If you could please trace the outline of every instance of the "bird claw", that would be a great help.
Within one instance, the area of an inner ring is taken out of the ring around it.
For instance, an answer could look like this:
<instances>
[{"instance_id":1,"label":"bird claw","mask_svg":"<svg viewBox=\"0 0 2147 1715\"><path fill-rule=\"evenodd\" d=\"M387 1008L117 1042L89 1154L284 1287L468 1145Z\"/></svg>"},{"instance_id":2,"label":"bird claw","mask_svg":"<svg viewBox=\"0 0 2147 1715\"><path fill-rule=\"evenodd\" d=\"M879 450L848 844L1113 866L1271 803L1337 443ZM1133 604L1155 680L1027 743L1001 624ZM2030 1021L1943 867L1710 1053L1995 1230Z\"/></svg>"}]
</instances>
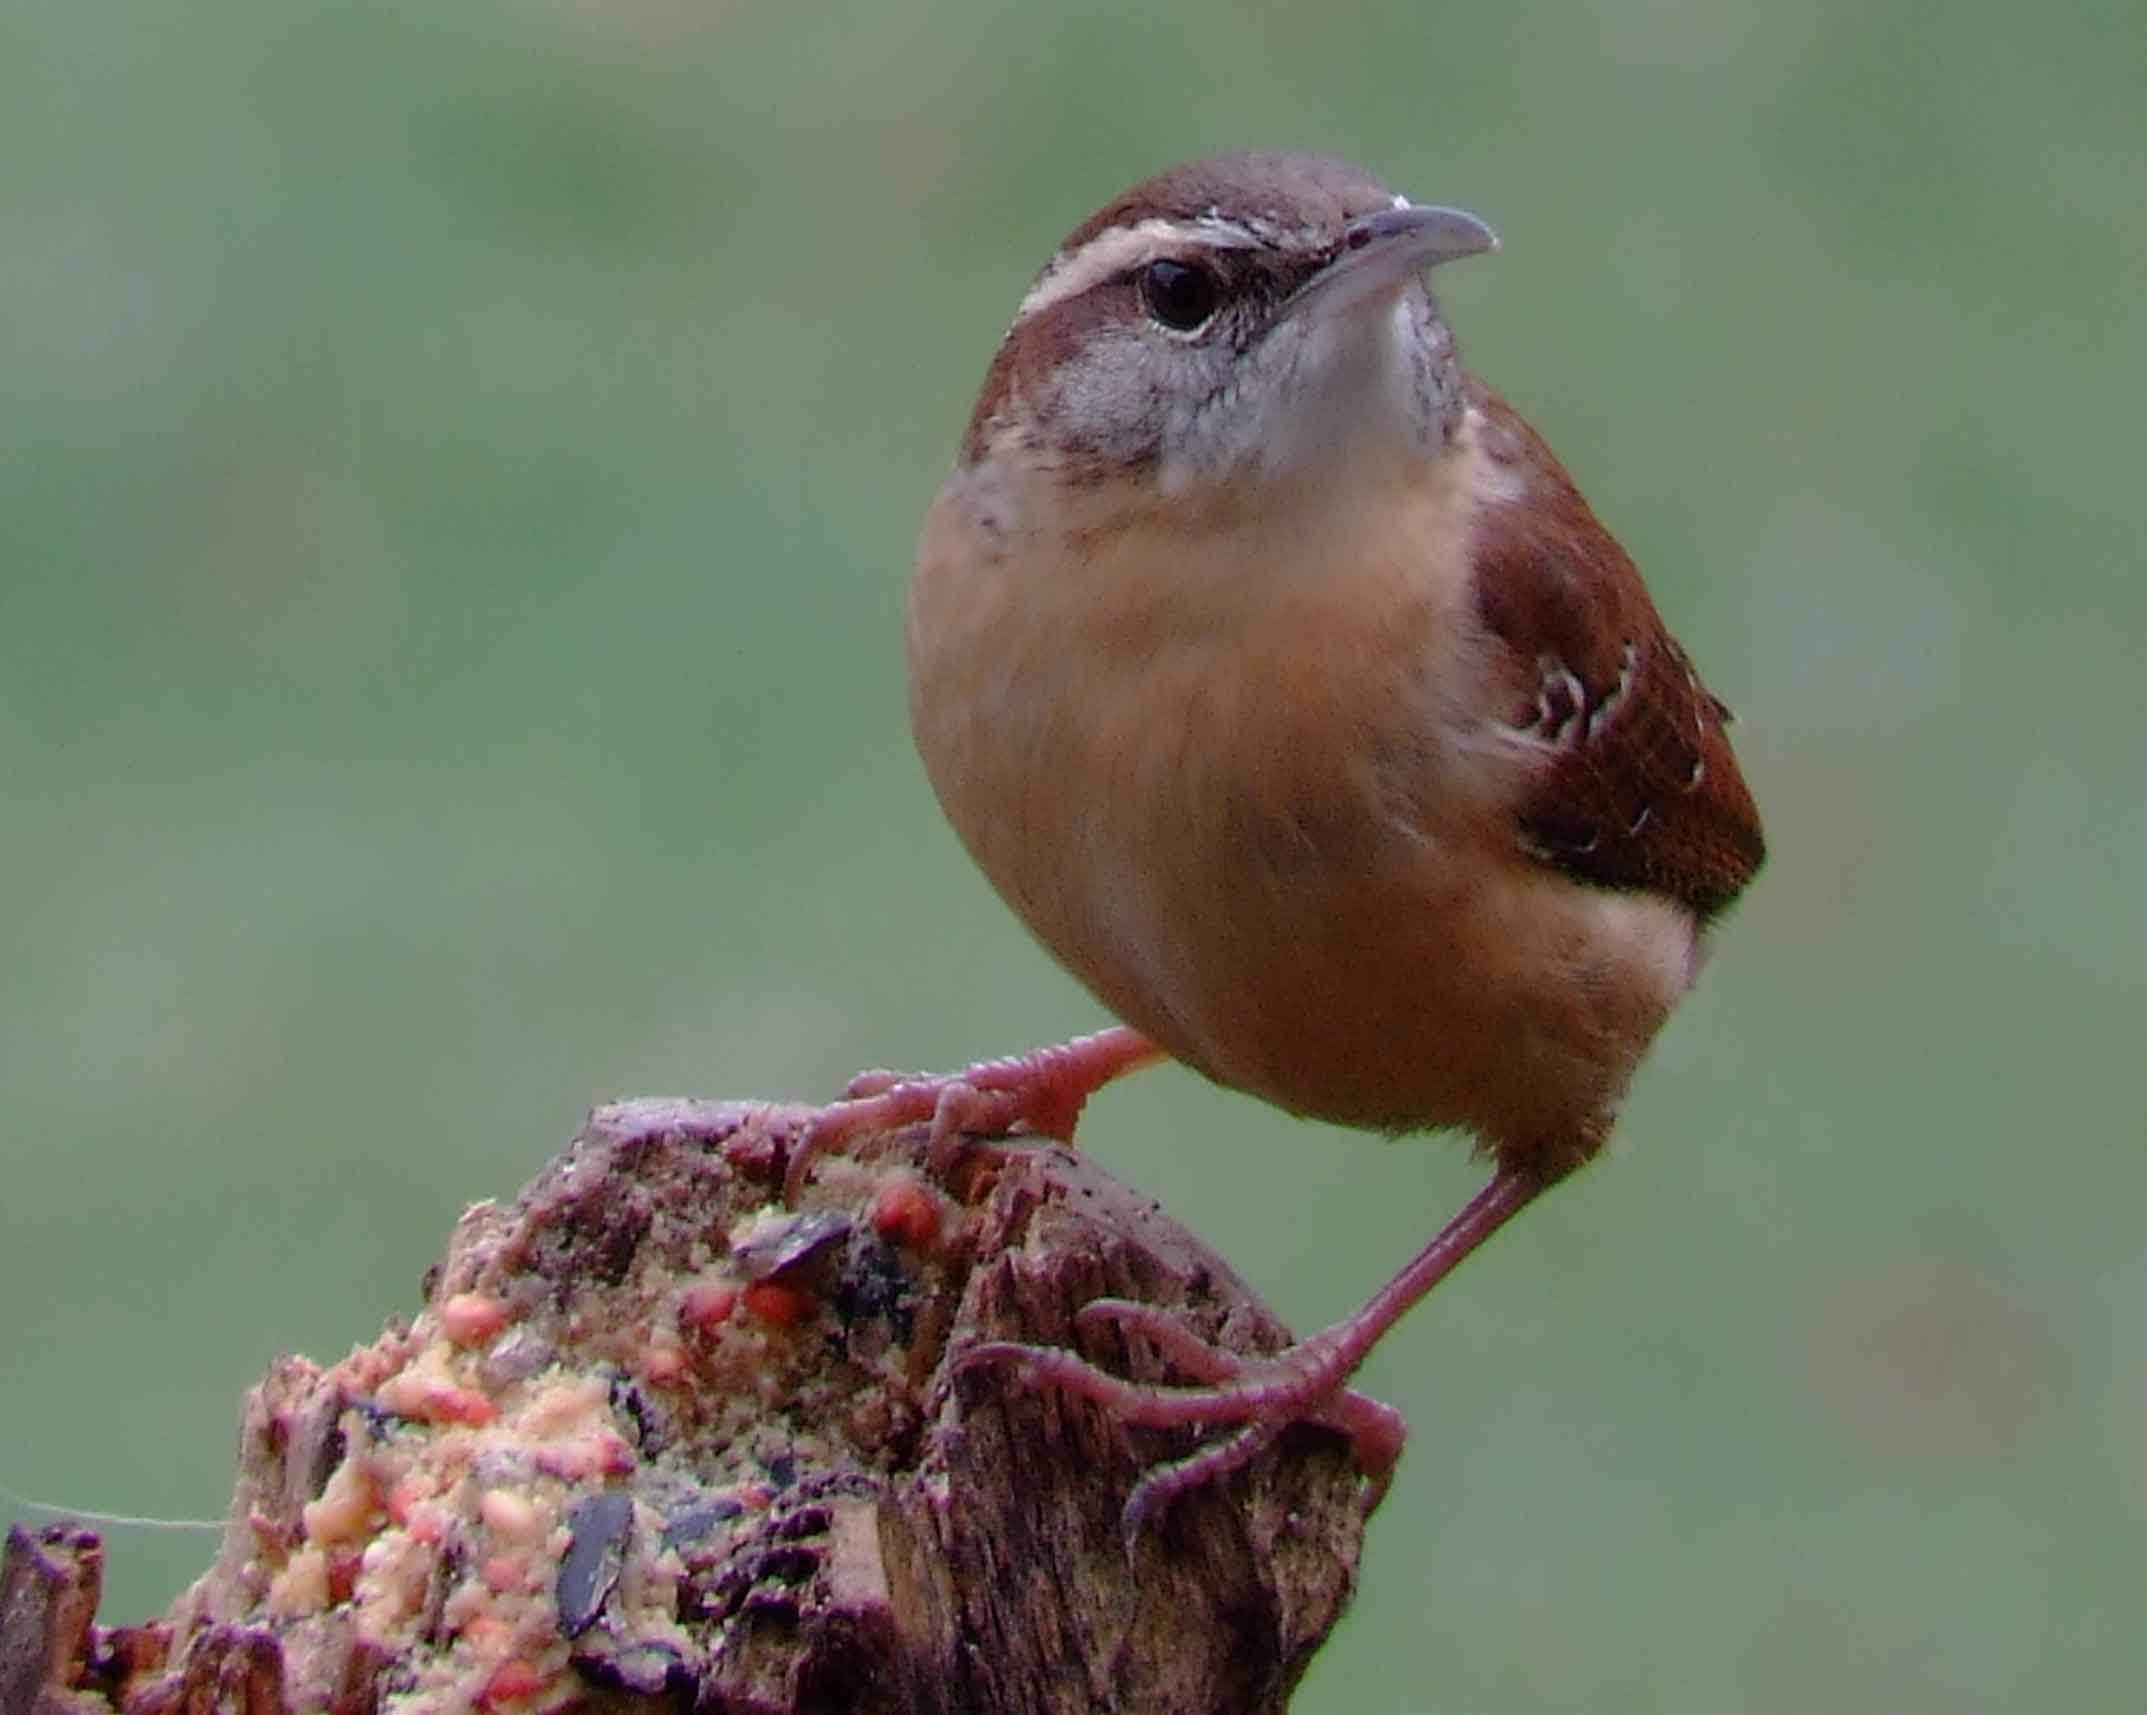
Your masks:
<instances>
[{"instance_id":1,"label":"bird claw","mask_svg":"<svg viewBox=\"0 0 2147 1715\"><path fill-rule=\"evenodd\" d=\"M927 1121L926 1169L935 1182L946 1183L965 1160L989 1146L984 1141L1012 1136L1017 1128L1028 1129L1028 1116L1015 1093L978 1091L962 1074L912 1078L872 1072L863 1078L892 1080L820 1110L807 1121L791 1152L784 1179L784 1201L794 1206L809 1179L812 1166L822 1155L836 1152L860 1135Z\"/></svg>"},{"instance_id":2,"label":"bird claw","mask_svg":"<svg viewBox=\"0 0 2147 1715\"><path fill-rule=\"evenodd\" d=\"M923 1075L874 1070L859 1073L849 1084L846 1099L822 1109L806 1122L791 1152L784 1179L784 1200L794 1205L818 1158L867 1133L928 1121L927 1166L935 1177L945 1181L975 1149L978 1140L1001 1140L1018 1134L1069 1140L1089 1096L1116 1077L1159 1056L1157 1051L1133 1031L1118 1027L1022 1055L984 1062L948 1075Z\"/></svg>"},{"instance_id":3,"label":"bird claw","mask_svg":"<svg viewBox=\"0 0 2147 1715\"><path fill-rule=\"evenodd\" d=\"M1128 1496L1120 1520L1129 1551L1145 1523L1177 1498L1248 1465L1293 1423L1308 1422L1345 1435L1368 1486L1364 1507L1368 1514L1383 1498L1406 1439L1406 1424L1397 1410L1343 1385L1351 1366L1341 1350L1318 1335L1269 1357L1245 1357L1195 1335L1180 1319L1156 1307L1122 1299L1098 1299L1083 1307L1075 1319L1077 1333L1092 1335L1106 1326L1147 1337L1173 1366L1195 1377L1195 1387L1142 1383L1113 1375L1066 1348L1002 1341L981 1343L961 1356L959 1370L995 1363L1010 1365L1027 1386L1051 1388L1087 1400L1128 1428L1234 1426L1231 1433L1203 1443L1188 1455L1150 1467Z\"/></svg>"}]
</instances>

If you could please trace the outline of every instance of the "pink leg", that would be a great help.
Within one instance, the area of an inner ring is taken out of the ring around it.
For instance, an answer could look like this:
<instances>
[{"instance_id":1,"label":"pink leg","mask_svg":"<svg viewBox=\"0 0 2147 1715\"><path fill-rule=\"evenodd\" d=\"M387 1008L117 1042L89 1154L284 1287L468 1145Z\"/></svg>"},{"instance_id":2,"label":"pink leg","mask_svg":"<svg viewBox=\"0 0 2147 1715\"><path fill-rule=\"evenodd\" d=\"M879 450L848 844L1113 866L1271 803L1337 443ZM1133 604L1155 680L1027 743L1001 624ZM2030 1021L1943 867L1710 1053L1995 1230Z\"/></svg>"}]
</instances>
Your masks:
<instances>
[{"instance_id":1,"label":"pink leg","mask_svg":"<svg viewBox=\"0 0 2147 1715\"><path fill-rule=\"evenodd\" d=\"M1225 1440L1199 1448L1189 1456L1157 1465L1144 1476L1125 1504L1121 1522L1129 1548L1145 1520L1179 1494L1233 1472L1262 1452L1293 1420L1286 1417L1250 1423ZM1258 1362L1211 1345L1171 1315L1149 1305L1121 1299L1096 1299L1083 1307L1074 1320L1082 1333L1108 1324L1140 1332L1154 1342L1171 1362L1206 1384L1226 1383L1260 1367ZM1335 1430L1350 1439L1354 1457L1370 1485L1365 1511L1373 1511L1384 1497L1407 1436L1406 1423L1395 1409L1356 1390L1342 1389L1299 1419ZM1025 1350L1005 1342L1000 1350Z\"/></svg>"},{"instance_id":2,"label":"pink leg","mask_svg":"<svg viewBox=\"0 0 2147 1715\"><path fill-rule=\"evenodd\" d=\"M1086 1100L1117 1077L1164 1056L1130 1028L1114 1027L1029 1053L980 1063L953 1074L932 1077L870 1071L851 1081L846 1100L821 1110L806 1127L793 1150L785 1175L785 1199L793 1204L807 1182L813 1160L864 1133L930 1120L929 1161L934 1172L945 1173L959 1159L964 1137L1004 1138L1017 1132L1069 1141Z\"/></svg>"},{"instance_id":3,"label":"pink leg","mask_svg":"<svg viewBox=\"0 0 2147 1715\"><path fill-rule=\"evenodd\" d=\"M1349 1435L1361 1467L1373 1485L1372 1503L1382 1494L1406 1432L1397 1413L1343 1386L1376 1342L1401 1316L1548 1184L1542 1177L1504 1169L1392 1280L1351 1316L1267 1359L1248 1359L1212 1348L1161 1310L1120 1300L1100 1300L1080 1312L1083 1324L1109 1323L1147 1335L1200 1385L1178 1387L1134 1383L1095 1368L1070 1350L1004 1342L981 1344L963 1356L963 1367L995 1361L1017 1365L1030 1384L1051 1387L1091 1400L1130 1427L1239 1426L1238 1432L1149 1472L1128 1500L1123 1521L1130 1537L1158 1507L1243 1465L1293 1421L1321 1423Z\"/></svg>"}]
</instances>

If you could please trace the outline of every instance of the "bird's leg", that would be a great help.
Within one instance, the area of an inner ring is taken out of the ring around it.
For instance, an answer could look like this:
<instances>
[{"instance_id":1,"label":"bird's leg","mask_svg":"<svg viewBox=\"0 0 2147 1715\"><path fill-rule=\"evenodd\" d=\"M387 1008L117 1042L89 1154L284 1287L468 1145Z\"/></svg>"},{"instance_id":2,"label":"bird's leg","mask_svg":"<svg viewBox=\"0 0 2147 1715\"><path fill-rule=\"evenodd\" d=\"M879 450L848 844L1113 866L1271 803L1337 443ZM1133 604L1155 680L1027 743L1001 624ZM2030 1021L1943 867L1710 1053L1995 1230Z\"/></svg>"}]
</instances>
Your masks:
<instances>
[{"instance_id":1,"label":"bird's leg","mask_svg":"<svg viewBox=\"0 0 2147 1715\"><path fill-rule=\"evenodd\" d=\"M1218 1350L1156 1307L1107 1298L1083 1307L1077 1326L1108 1324L1144 1334L1198 1385L1138 1384L1100 1370L1070 1350L1006 1342L983 1343L963 1355L962 1368L993 1362L1017 1365L1028 1382L1088 1398L1128 1427L1235 1426L1235 1432L1148 1472L1127 1500L1123 1520L1129 1539L1146 1518L1178 1496L1243 1465L1292 1422L1322 1423L1349 1436L1360 1467L1372 1484L1371 1505L1382 1495L1406 1433L1398 1413L1344 1386L1378 1339L1409 1309L1552 1181L1543 1174L1501 1167L1486 1187L1399 1273L1355 1313L1269 1358L1248 1358Z\"/></svg>"},{"instance_id":2,"label":"bird's leg","mask_svg":"<svg viewBox=\"0 0 2147 1715\"><path fill-rule=\"evenodd\" d=\"M1121 1025L1024 1054L978 1063L953 1074L933 1075L869 1071L850 1081L844 1100L821 1110L808 1122L791 1153L785 1176L785 1199L794 1202L807 1181L813 1160L868 1132L929 1120L928 1166L942 1178L958 1162L970 1138L1000 1139L1020 1133L1068 1141L1089 1097L1123 1074L1164 1056L1147 1039Z\"/></svg>"},{"instance_id":3,"label":"bird's leg","mask_svg":"<svg viewBox=\"0 0 2147 1715\"><path fill-rule=\"evenodd\" d=\"M1076 1329L1085 1334L1105 1325L1141 1332L1160 1348L1167 1359L1202 1383L1223 1384L1239 1379L1259 1362L1210 1344L1171 1315L1152 1306L1122 1299L1095 1299L1075 1316ZM1122 1513L1122 1525L1129 1547L1148 1516L1178 1494L1236 1470L1263 1451L1292 1422L1289 1418L1251 1422L1225 1439L1200 1447L1191 1456L1155 1466L1135 1489ZM1339 1432L1350 1440L1354 1457L1370 1484L1365 1511L1374 1510L1386 1491L1406 1438L1406 1425L1398 1411L1366 1395L1345 1387L1302 1418Z\"/></svg>"}]
</instances>

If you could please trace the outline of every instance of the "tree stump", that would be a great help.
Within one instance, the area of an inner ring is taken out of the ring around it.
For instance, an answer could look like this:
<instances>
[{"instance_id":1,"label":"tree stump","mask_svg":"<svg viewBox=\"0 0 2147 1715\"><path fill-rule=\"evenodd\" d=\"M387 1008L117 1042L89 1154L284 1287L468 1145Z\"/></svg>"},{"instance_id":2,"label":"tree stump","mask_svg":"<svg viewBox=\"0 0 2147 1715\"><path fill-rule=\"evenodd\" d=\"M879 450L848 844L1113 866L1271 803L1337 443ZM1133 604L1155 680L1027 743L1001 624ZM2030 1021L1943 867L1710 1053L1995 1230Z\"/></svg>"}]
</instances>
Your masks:
<instances>
[{"instance_id":1,"label":"tree stump","mask_svg":"<svg viewBox=\"0 0 2147 1715\"><path fill-rule=\"evenodd\" d=\"M1234 1350L1272 1352L1289 1337L1216 1256L1080 1156L1054 1144L979 1152L941 1185L927 1179L915 1130L869 1138L821 1166L798 1208L780 1205L781 1174L808 1109L647 1100L599 1110L572 1147L516 1200L468 1209L425 1284L426 1308L332 1366L281 1358L244 1403L234 1505L216 1562L162 1619L131 1629L94 1626L102 1547L79 1526L11 1532L0 1594L0 1715L458 1715L464 1711L693 1711L700 1715L1096 1715L1224 1715L1279 1710L1349 1598L1363 1521L1362 1485L1340 1436L1296 1428L1241 1472L1177 1501L1126 1545L1119 1510L1144 1467L1188 1449L1177 1433L1128 1433L1084 1403L1029 1387L1006 1365L959 1369L961 1354L988 1339L1071 1343L1074 1312L1100 1294L1158 1302ZM1083 1346L1090 1358L1141 1379L1165 1375L1157 1353L1106 1328Z\"/></svg>"}]
</instances>

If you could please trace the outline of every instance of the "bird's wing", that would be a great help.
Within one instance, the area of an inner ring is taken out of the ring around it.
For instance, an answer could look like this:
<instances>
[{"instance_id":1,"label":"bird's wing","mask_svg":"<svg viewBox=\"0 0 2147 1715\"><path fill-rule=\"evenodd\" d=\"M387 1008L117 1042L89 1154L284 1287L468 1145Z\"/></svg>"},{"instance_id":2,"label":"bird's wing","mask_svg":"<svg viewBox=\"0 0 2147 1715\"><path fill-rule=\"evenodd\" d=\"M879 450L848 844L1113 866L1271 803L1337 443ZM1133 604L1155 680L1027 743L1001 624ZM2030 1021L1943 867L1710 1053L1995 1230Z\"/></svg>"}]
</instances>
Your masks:
<instances>
[{"instance_id":1,"label":"bird's wing","mask_svg":"<svg viewBox=\"0 0 2147 1715\"><path fill-rule=\"evenodd\" d=\"M1680 901L1706 920L1731 902L1756 872L1765 853L1761 826L1724 729L1730 712L1707 688L1659 617L1632 562L1590 510L1553 454L1502 398L1471 379L1478 434L1503 491L1480 512L1476 544L1480 618L1509 651L1512 725L1541 743L1549 758L1517 811L1517 839L1531 855L1575 879L1605 888L1650 890Z\"/></svg>"}]
</instances>

